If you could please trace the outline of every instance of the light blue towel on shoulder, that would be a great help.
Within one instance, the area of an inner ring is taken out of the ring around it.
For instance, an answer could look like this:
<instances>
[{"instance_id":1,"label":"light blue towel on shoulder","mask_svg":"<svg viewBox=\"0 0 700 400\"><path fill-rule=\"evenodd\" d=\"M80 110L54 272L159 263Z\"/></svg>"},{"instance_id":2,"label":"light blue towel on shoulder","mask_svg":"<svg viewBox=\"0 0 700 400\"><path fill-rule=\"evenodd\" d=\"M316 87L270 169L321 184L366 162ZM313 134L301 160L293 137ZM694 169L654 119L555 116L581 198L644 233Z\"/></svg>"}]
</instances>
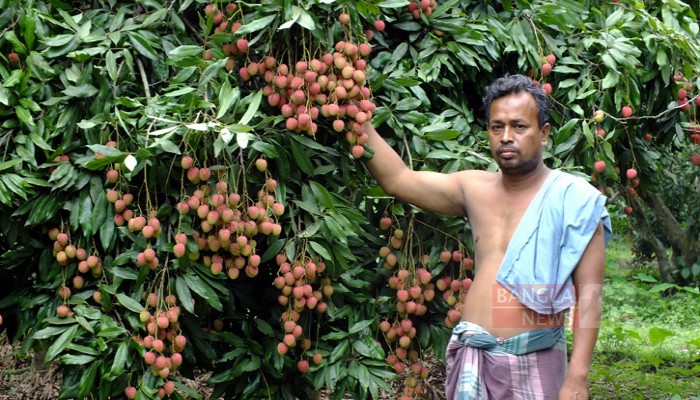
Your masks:
<instances>
[{"instance_id":1,"label":"light blue towel on shoulder","mask_svg":"<svg viewBox=\"0 0 700 400\"><path fill-rule=\"evenodd\" d=\"M497 281L514 295L527 307L541 314L554 314L567 309L575 304L572 282L572 274L598 225L602 220L605 230L605 241L606 246L612 233L609 215L605 207L606 199L603 195L585 180L562 171L552 170L525 212L509 244L497 276Z\"/></svg>"}]
</instances>

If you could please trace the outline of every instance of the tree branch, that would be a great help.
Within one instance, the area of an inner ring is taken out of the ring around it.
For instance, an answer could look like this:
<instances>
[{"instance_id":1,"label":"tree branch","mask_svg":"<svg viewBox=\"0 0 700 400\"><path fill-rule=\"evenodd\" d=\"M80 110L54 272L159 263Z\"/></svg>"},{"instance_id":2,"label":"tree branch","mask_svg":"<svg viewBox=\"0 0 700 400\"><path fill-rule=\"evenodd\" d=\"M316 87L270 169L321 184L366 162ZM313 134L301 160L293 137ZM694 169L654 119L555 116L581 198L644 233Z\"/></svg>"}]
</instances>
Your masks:
<instances>
[{"instance_id":1,"label":"tree branch","mask_svg":"<svg viewBox=\"0 0 700 400\"><path fill-rule=\"evenodd\" d=\"M652 209L657 217L657 220L661 228L669 239L669 244L675 249L680 251L680 253L684 254L688 244L687 239L679 223L668 208L664 202L657 193L644 191L640 191L640 195L648 206Z\"/></svg>"}]
</instances>

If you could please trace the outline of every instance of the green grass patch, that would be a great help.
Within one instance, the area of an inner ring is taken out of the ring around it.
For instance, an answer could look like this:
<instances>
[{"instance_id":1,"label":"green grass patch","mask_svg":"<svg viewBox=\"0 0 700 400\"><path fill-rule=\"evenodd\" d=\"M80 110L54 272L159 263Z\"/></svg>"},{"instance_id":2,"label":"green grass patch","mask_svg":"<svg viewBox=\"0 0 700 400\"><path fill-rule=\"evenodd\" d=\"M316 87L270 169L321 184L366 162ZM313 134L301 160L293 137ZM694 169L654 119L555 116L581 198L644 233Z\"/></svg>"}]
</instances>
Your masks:
<instances>
[{"instance_id":1,"label":"green grass patch","mask_svg":"<svg viewBox=\"0 0 700 400\"><path fill-rule=\"evenodd\" d=\"M615 399L619 400L638 399L700 399L700 291L696 288L681 287L659 282L656 267L653 263L643 263L635 261L630 250L630 243L618 238L612 242L607 254L606 279L604 293L604 307L600 334L593 361L590 377L592 399Z\"/></svg>"}]
</instances>

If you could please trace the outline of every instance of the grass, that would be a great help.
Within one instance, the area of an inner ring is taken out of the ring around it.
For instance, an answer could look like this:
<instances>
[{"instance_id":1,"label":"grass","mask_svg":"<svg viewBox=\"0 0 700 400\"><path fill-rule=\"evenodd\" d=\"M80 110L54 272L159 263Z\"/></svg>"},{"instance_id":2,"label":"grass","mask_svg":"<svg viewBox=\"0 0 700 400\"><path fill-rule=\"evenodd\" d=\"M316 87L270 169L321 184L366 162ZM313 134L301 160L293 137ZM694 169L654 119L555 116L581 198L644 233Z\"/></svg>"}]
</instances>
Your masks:
<instances>
[{"instance_id":1,"label":"grass","mask_svg":"<svg viewBox=\"0 0 700 400\"><path fill-rule=\"evenodd\" d=\"M658 282L654 264L635 261L631 255L629 242L619 239L612 242L607 254L606 279L604 293L604 307L601 329L590 373L591 390L590 397L596 399L636 400L641 399L691 399L700 400L700 292L695 288L683 288Z\"/></svg>"}]
</instances>

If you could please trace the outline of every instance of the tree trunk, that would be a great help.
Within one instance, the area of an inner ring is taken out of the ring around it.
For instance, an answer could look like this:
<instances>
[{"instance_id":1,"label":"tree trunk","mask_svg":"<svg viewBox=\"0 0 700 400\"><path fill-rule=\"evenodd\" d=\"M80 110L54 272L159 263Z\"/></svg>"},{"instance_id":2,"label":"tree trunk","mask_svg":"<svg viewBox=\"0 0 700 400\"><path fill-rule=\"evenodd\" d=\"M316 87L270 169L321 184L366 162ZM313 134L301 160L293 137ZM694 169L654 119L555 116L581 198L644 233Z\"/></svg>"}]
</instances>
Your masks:
<instances>
[{"instance_id":1,"label":"tree trunk","mask_svg":"<svg viewBox=\"0 0 700 400\"><path fill-rule=\"evenodd\" d=\"M656 235L653 230L651 224L642 210L642 205L636 199L632 198L631 201L633 209L632 216L638 224L638 231L644 240L650 244L655 254L662 282L677 283L678 275L673 273L676 269L671 258L667 254L665 245Z\"/></svg>"},{"instance_id":2,"label":"tree trunk","mask_svg":"<svg viewBox=\"0 0 700 400\"><path fill-rule=\"evenodd\" d=\"M683 229L664 202L662 197L656 193L640 191L640 194L645 202L654 213L657 219L659 226L665 234L669 245L673 249L674 259L677 257L683 260L683 265L676 265L675 271L678 271L684 267L690 268L697 261L700 256L700 240L688 231ZM684 283L681 274L675 273L676 278L675 283Z\"/></svg>"}]
</instances>

